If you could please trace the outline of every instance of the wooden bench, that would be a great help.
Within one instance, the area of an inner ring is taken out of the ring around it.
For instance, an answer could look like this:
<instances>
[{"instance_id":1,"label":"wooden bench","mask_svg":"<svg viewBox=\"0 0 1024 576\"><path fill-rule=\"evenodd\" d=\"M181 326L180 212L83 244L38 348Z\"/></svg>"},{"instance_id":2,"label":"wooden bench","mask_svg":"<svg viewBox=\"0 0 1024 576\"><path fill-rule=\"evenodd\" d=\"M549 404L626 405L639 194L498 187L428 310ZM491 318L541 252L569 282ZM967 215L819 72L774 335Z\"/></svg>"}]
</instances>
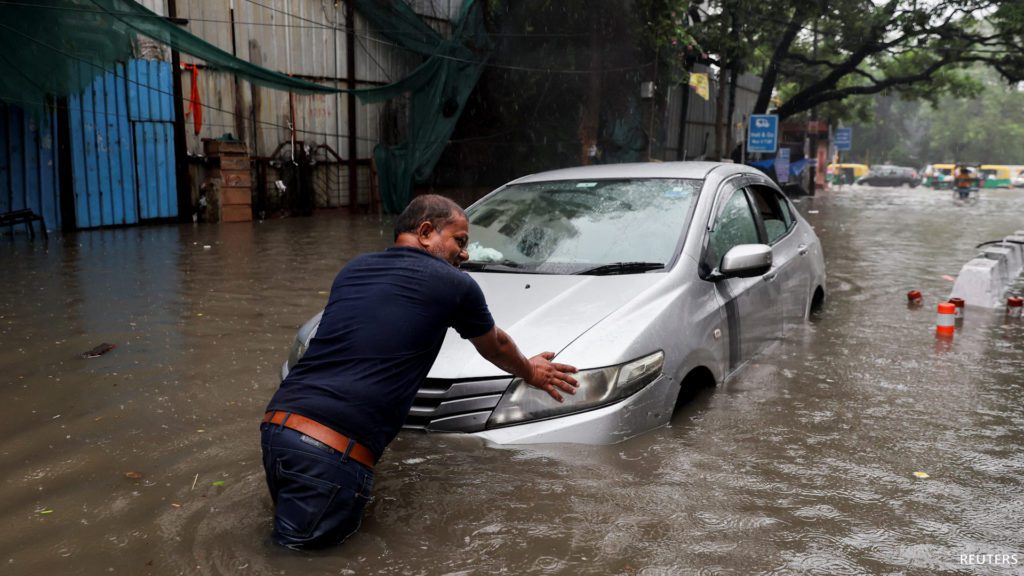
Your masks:
<instances>
[{"instance_id":1,"label":"wooden bench","mask_svg":"<svg viewBox=\"0 0 1024 576\"><path fill-rule=\"evenodd\" d=\"M0 213L0 226L7 226L13 229L13 226L20 224L25 224L30 237L34 239L35 235L32 223L36 221L41 222L41 227L44 237L48 239L48 233L46 227L45 220L39 215L28 209L22 209L9 212Z\"/></svg>"}]
</instances>

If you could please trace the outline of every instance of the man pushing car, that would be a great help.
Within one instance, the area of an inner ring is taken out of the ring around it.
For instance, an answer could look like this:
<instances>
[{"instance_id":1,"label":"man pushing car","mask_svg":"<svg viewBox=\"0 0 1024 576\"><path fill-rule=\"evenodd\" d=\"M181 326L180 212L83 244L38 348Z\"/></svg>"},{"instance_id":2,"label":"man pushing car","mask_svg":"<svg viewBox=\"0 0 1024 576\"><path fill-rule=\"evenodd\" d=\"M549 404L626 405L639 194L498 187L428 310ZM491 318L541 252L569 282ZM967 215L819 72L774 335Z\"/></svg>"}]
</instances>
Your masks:
<instances>
[{"instance_id":1,"label":"man pushing car","mask_svg":"<svg viewBox=\"0 0 1024 576\"><path fill-rule=\"evenodd\" d=\"M358 529L365 505L369 502L374 475L373 466L400 430L420 386L435 361L449 326L471 341L479 353L491 363L562 401L561 393L576 393L575 367L551 362L553 351L526 358L509 335L495 325L482 292L474 280L457 267L468 258L469 224L463 211L453 200L437 195L417 196L396 220L394 246L382 252L362 255L349 262L336 277L317 332L303 358L292 368L269 403L261 428L261 444L268 487L275 506L273 538L277 544L297 549L323 547L342 542Z\"/></svg>"}]
</instances>

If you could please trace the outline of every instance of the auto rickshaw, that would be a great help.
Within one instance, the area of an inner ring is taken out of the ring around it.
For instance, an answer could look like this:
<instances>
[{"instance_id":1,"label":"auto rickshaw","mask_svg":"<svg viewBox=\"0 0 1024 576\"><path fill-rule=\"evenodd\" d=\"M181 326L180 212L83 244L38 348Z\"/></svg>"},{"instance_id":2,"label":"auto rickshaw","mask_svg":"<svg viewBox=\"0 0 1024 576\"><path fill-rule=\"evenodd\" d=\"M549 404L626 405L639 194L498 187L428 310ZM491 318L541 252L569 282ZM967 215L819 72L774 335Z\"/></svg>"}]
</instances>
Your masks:
<instances>
[{"instance_id":1,"label":"auto rickshaw","mask_svg":"<svg viewBox=\"0 0 1024 576\"><path fill-rule=\"evenodd\" d=\"M986 188L1010 188L1011 181L1014 176L1014 167L1007 165L980 165L981 187Z\"/></svg>"},{"instance_id":2,"label":"auto rickshaw","mask_svg":"<svg viewBox=\"0 0 1024 576\"><path fill-rule=\"evenodd\" d=\"M869 166L865 164L845 163L833 163L828 165L826 169L830 182L834 185L852 184L859 178L867 174L869 170Z\"/></svg>"},{"instance_id":3,"label":"auto rickshaw","mask_svg":"<svg viewBox=\"0 0 1024 576\"><path fill-rule=\"evenodd\" d=\"M923 185L936 189L952 189L953 171L957 165L950 163L943 163L941 164L929 164L922 170L923 178Z\"/></svg>"}]
</instances>

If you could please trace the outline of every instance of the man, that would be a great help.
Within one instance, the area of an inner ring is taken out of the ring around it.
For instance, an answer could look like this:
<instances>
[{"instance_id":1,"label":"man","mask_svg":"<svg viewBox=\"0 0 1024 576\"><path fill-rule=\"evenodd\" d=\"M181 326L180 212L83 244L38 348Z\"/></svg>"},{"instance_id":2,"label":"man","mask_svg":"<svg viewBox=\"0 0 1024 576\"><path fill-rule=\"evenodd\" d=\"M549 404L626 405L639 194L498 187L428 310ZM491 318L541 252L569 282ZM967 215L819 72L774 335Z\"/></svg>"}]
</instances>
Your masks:
<instances>
[{"instance_id":1,"label":"man","mask_svg":"<svg viewBox=\"0 0 1024 576\"><path fill-rule=\"evenodd\" d=\"M960 166L955 176L955 186L960 198L967 198L971 191L972 187L974 187L975 181L974 177L970 172L967 166Z\"/></svg>"},{"instance_id":2,"label":"man","mask_svg":"<svg viewBox=\"0 0 1024 576\"><path fill-rule=\"evenodd\" d=\"M455 202L435 194L416 197L396 221L394 246L383 252L363 255L352 260L336 277L315 338L301 360L295 365L269 403L260 432L268 487L275 504L274 541L289 548L314 548L339 543L357 530L373 484L373 467L404 422L419 387L434 362L449 326L471 342L482 356L500 368L549 393L556 401L562 401L561 392L575 393L574 367L551 362L554 352L544 352L527 360L510 337L494 324L482 292L474 280L456 267L468 258L468 220Z\"/></svg>"}]
</instances>

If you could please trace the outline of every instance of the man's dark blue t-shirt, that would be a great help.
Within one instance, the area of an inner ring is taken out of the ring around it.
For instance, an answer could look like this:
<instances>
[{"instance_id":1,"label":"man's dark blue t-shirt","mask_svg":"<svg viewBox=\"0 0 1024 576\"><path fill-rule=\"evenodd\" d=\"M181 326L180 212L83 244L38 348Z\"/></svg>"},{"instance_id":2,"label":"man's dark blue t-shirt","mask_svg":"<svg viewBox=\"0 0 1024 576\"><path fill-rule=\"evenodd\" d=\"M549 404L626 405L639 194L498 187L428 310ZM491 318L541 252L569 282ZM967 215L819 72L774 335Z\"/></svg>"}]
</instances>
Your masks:
<instances>
[{"instance_id":1,"label":"man's dark blue t-shirt","mask_svg":"<svg viewBox=\"0 0 1024 576\"><path fill-rule=\"evenodd\" d=\"M453 327L465 339L485 334L495 325L480 288L471 277L439 258L416 248L395 247L382 252L359 256L345 266L335 280L317 332L304 356L292 369L266 408L299 413L353 438L369 447L378 457L397 434L410 409L416 393L437 356L448 327Z\"/></svg>"}]
</instances>

